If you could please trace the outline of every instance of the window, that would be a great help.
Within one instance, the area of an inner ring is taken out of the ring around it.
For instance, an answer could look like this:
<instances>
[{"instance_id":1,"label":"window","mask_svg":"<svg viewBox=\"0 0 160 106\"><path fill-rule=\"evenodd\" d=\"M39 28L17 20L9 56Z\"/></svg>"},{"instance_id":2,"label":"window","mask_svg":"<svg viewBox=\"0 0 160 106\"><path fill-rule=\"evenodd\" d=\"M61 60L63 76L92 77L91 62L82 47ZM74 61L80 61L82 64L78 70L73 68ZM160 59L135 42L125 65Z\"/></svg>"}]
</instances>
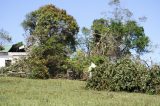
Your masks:
<instances>
[{"instance_id":1,"label":"window","mask_svg":"<svg viewBox=\"0 0 160 106\"><path fill-rule=\"evenodd\" d=\"M11 65L11 60L5 60L5 66L7 67Z\"/></svg>"}]
</instances>

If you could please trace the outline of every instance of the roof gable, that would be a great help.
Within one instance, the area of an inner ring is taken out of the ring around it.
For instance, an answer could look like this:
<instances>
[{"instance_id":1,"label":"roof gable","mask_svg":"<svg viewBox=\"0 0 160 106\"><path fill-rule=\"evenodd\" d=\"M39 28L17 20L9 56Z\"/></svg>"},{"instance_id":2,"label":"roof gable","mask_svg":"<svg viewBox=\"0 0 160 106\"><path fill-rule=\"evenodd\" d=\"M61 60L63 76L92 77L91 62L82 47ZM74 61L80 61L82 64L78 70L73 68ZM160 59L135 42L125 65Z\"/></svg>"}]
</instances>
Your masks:
<instances>
[{"instance_id":1,"label":"roof gable","mask_svg":"<svg viewBox=\"0 0 160 106\"><path fill-rule=\"evenodd\" d=\"M17 43L12 45L5 45L3 48L5 49L1 50L0 51L0 52L4 52L2 53L7 52L25 52L25 47L22 42Z\"/></svg>"}]
</instances>

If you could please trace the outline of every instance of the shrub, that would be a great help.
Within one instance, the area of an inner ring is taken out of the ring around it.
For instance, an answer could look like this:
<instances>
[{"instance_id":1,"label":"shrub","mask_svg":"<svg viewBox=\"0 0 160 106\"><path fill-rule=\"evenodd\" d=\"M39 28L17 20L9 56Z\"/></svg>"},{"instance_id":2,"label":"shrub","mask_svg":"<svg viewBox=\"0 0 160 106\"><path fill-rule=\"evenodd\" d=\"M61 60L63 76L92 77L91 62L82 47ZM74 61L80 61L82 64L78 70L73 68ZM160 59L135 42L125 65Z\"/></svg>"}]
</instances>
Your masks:
<instances>
[{"instance_id":1,"label":"shrub","mask_svg":"<svg viewBox=\"0 0 160 106\"><path fill-rule=\"evenodd\" d=\"M54 45L53 44L55 39L53 38L54 39L49 39L47 43L39 46L32 46L30 49L29 55L27 59L28 63L27 64L31 73L31 78L39 78L43 79L50 78L54 78L59 74L64 71L63 65L65 64L67 56L66 55L64 51L64 47L63 45L58 43Z\"/></svg>"},{"instance_id":2,"label":"shrub","mask_svg":"<svg viewBox=\"0 0 160 106\"><path fill-rule=\"evenodd\" d=\"M40 79L44 79L49 78L48 69L44 64L45 64L45 60L41 59L42 60L38 59L36 58L38 57L35 57L31 59L29 58L25 58L19 59L13 64L7 67L4 67L0 69L0 74L6 75L7 76L22 77L34 78L37 79L37 78Z\"/></svg>"},{"instance_id":3,"label":"shrub","mask_svg":"<svg viewBox=\"0 0 160 106\"><path fill-rule=\"evenodd\" d=\"M73 71L71 72L75 75L71 75L74 77L71 79L81 79L82 78L83 80L83 75L85 71L86 73L89 66L89 59L87 58L86 57L84 52L79 50L74 54L76 55L72 56L72 58L67 59L66 68L66 70L71 71Z\"/></svg>"},{"instance_id":4,"label":"shrub","mask_svg":"<svg viewBox=\"0 0 160 106\"><path fill-rule=\"evenodd\" d=\"M98 90L121 91L136 92L141 92L155 94L159 93L160 89L160 68L157 66L152 66L151 69L150 69L143 64L138 60L136 60L128 58L124 58L120 59L115 62L110 62L107 58L104 63L93 70L93 77L87 81L87 83L86 87Z\"/></svg>"},{"instance_id":5,"label":"shrub","mask_svg":"<svg viewBox=\"0 0 160 106\"><path fill-rule=\"evenodd\" d=\"M0 68L0 73L4 75L11 76L20 76L21 78L21 74L26 74L22 76L25 77L27 77L29 75L30 71L27 64L27 59L23 58L21 59L15 60L16 62L9 66Z\"/></svg>"},{"instance_id":6,"label":"shrub","mask_svg":"<svg viewBox=\"0 0 160 106\"><path fill-rule=\"evenodd\" d=\"M94 55L90 57L90 61L97 65L100 65L104 63L106 57L104 56Z\"/></svg>"},{"instance_id":7,"label":"shrub","mask_svg":"<svg viewBox=\"0 0 160 106\"><path fill-rule=\"evenodd\" d=\"M27 64L29 68L30 72L29 78L38 79L44 79L49 78L48 68L43 64L45 64L45 60L41 59L42 60L38 59L35 59L38 57L34 57L34 59L28 59L28 64Z\"/></svg>"}]
</instances>

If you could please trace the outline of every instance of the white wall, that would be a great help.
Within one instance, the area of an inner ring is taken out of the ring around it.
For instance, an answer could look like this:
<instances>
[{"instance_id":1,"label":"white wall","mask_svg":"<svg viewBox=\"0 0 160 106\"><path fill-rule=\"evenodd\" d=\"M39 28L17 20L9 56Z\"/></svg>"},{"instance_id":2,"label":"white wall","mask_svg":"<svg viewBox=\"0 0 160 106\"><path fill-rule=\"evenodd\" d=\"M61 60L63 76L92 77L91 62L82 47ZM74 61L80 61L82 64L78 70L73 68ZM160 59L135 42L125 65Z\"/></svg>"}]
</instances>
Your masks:
<instances>
[{"instance_id":1,"label":"white wall","mask_svg":"<svg viewBox=\"0 0 160 106\"><path fill-rule=\"evenodd\" d=\"M5 65L5 58L0 58L0 67L4 67Z\"/></svg>"},{"instance_id":2,"label":"white wall","mask_svg":"<svg viewBox=\"0 0 160 106\"><path fill-rule=\"evenodd\" d=\"M0 57L0 67L5 67L5 60L11 60L13 59L9 56L5 55L1 56Z\"/></svg>"},{"instance_id":3,"label":"white wall","mask_svg":"<svg viewBox=\"0 0 160 106\"><path fill-rule=\"evenodd\" d=\"M16 62L17 59L21 59L22 57L26 57L27 55L27 53L25 52L8 52L8 56L11 57L12 63L12 64Z\"/></svg>"},{"instance_id":4,"label":"white wall","mask_svg":"<svg viewBox=\"0 0 160 106\"><path fill-rule=\"evenodd\" d=\"M11 56L26 56L28 54L25 52L8 52L8 55Z\"/></svg>"},{"instance_id":5,"label":"white wall","mask_svg":"<svg viewBox=\"0 0 160 106\"><path fill-rule=\"evenodd\" d=\"M5 67L5 60L11 60L13 64L14 63L15 63L16 58L17 59L21 59L20 58L25 56L28 54L24 52L10 52L7 54L0 54L0 67Z\"/></svg>"}]
</instances>

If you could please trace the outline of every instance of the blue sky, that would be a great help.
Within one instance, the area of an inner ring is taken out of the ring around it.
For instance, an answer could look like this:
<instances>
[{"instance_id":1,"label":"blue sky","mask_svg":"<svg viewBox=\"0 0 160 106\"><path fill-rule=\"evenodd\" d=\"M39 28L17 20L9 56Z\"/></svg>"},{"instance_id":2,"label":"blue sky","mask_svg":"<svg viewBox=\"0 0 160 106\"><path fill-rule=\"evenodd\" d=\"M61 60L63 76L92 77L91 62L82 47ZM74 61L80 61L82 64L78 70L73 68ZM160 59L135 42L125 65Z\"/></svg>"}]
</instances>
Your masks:
<instances>
[{"instance_id":1,"label":"blue sky","mask_svg":"<svg viewBox=\"0 0 160 106\"><path fill-rule=\"evenodd\" d=\"M13 42L13 43L24 40L23 36L24 32L23 28L21 27L21 23L24 19L26 14L32 11L37 9L42 6L48 4L53 4L62 9L64 9L71 15L76 19L80 27L84 26L89 27L92 23L93 20L98 18L105 17L100 13L105 12L106 12L110 9L108 5L109 0L5 0L1 0L0 3L1 4L0 9L0 29L2 28L7 31L8 31L11 36L12 34ZM160 16L159 12L160 10L160 0L121 0L122 2L122 7L130 9L133 13L134 15L134 19L138 19L138 17L145 16L147 17L147 21L144 23L140 23L140 25L144 26L146 35L150 38L152 43L155 45L159 45L160 33L160 20L159 22ZM159 48L153 48L154 52L143 56L145 59L150 57L156 62L160 62L160 52Z\"/></svg>"}]
</instances>

